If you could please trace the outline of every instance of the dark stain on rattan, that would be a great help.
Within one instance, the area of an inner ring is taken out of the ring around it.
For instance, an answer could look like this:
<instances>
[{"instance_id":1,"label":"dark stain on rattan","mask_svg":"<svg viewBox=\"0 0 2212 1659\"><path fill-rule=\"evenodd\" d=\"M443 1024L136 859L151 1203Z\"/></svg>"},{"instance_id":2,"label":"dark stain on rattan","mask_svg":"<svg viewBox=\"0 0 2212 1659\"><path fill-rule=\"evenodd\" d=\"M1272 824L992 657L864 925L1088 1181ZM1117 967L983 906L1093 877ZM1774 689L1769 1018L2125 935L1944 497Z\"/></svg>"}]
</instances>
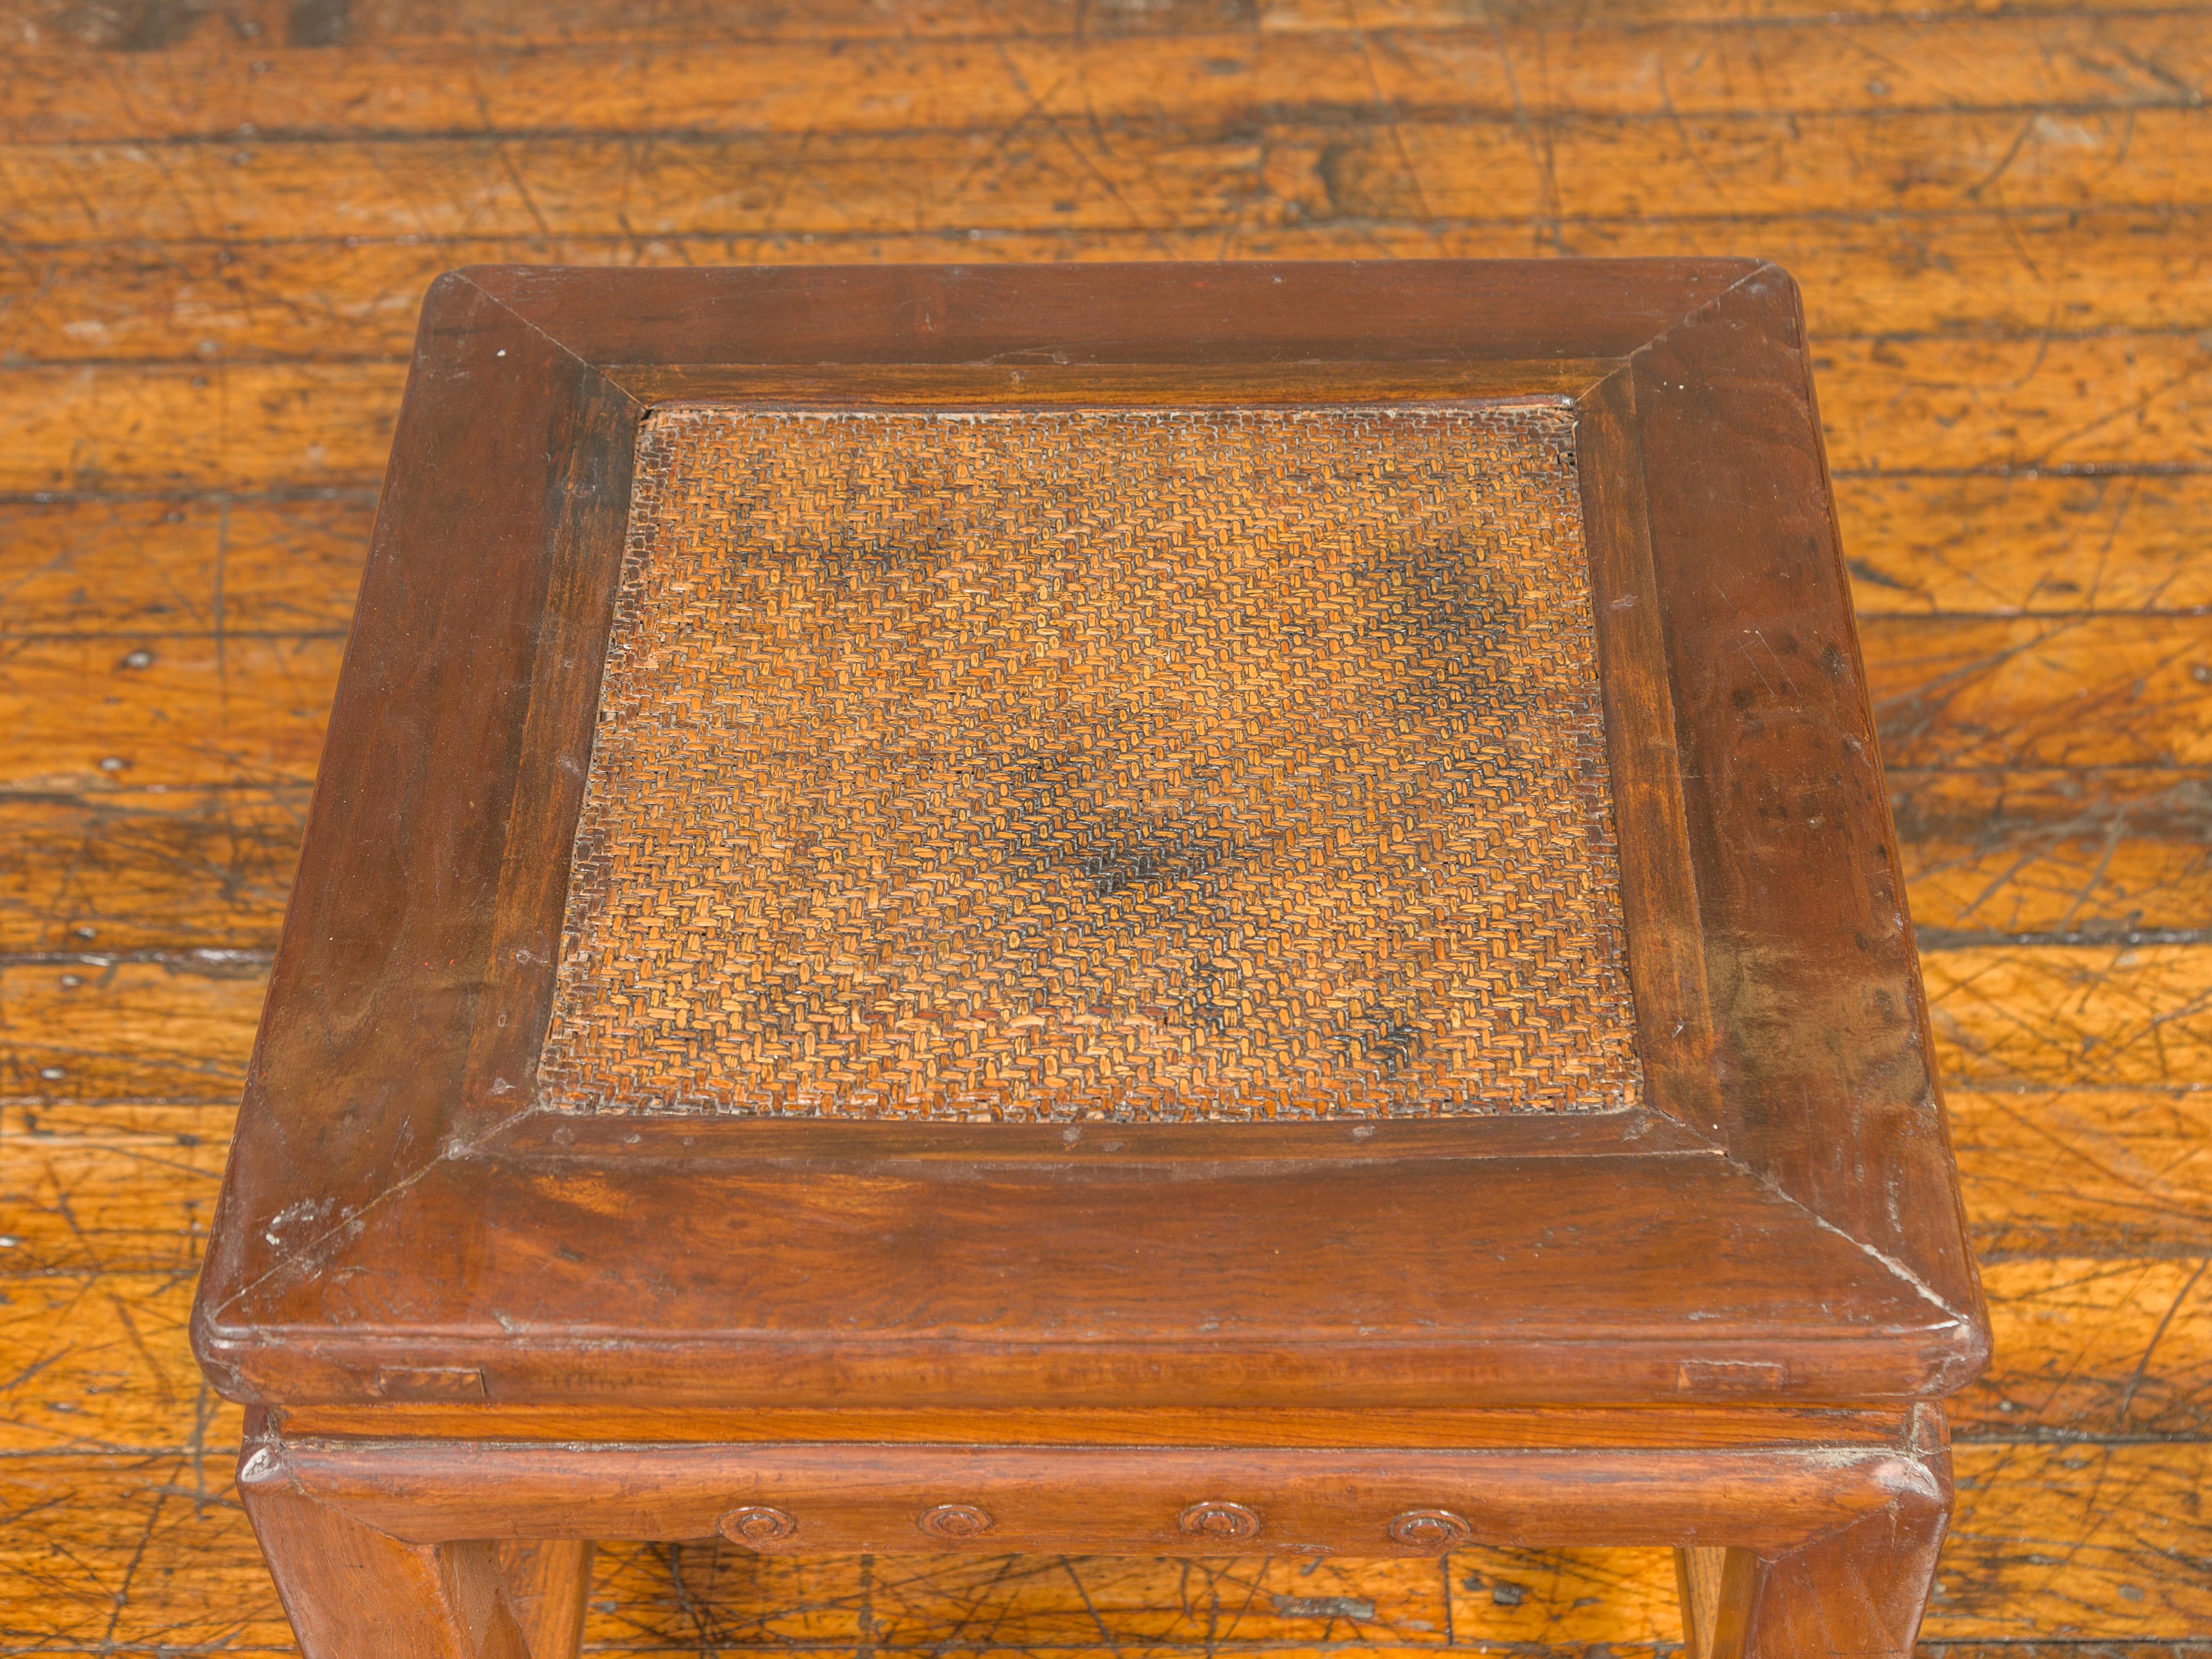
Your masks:
<instances>
[{"instance_id":1,"label":"dark stain on rattan","mask_svg":"<svg viewBox=\"0 0 2212 1659\"><path fill-rule=\"evenodd\" d=\"M1073 870L1101 900L1125 892L1155 894L1200 878L1237 854L1238 837L1217 813L1188 807L1144 813L1106 804L1115 775L1128 759L1109 722L1094 748L1061 750L1009 764L1014 819L1008 830L1007 869L1041 875L1048 866ZM1195 793L1220 782L1218 769L1195 768L1187 776Z\"/></svg>"},{"instance_id":2,"label":"dark stain on rattan","mask_svg":"<svg viewBox=\"0 0 2212 1659\"><path fill-rule=\"evenodd\" d=\"M1127 817L1088 828L1078 836L1072 848L1076 866L1100 897L1110 897L1127 889L1158 890L1198 879L1231 852L1231 842L1184 823L1156 823Z\"/></svg>"}]
</instances>

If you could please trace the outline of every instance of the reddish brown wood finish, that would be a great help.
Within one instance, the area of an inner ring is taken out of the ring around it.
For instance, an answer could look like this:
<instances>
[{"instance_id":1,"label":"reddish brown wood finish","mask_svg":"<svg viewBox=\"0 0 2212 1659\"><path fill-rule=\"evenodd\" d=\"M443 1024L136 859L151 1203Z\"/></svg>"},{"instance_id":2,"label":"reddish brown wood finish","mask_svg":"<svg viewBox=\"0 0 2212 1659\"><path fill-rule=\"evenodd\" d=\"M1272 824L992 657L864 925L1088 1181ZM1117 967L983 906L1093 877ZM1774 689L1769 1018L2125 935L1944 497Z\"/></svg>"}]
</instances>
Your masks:
<instances>
[{"instance_id":1,"label":"reddish brown wood finish","mask_svg":"<svg viewBox=\"0 0 2212 1659\"><path fill-rule=\"evenodd\" d=\"M593 1549L590 1540L507 1540L495 1546L495 1558L509 1606L525 1638L532 1659L572 1659L580 1646L590 1588Z\"/></svg>"},{"instance_id":2,"label":"reddish brown wood finish","mask_svg":"<svg viewBox=\"0 0 2212 1659\"><path fill-rule=\"evenodd\" d=\"M1688 1659L1765 1659L1806 1654L1911 1655L1933 1585L1953 1497L1949 1452L1933 1415L1920 1419L1911 1437L1917 1455L1909 1472L1892 1482L1881 1504L1790 1548L1774 1553L1738 1545L1680 1547L1677 1556Z\"/></svg>"},{"instance_id":3,"label":"reddish brown wood finish","mask_svg":"<svg viewBox=\"0 0 2212 1659\"><path fill-rule=\"evenodd\" d=\"M248 1451L248 1498L310 1652L507 1653L568 1604L470 1540L701 1535L748 1507L788 1516L723 1526L764 1548L1013 1547L1218 1551L1248 1511L1256 1547L1389 1553L1449 1541L1645 1541L1729 1549L1711 1632L1718 1652L1907 1649L1949 1491L1934 1401L1979 1369L1988 1335L1960 1214L1832 514L1795 289L1779 270L1746 260L615 272L490 267L443 277L432 291L195 1322L196 1346L218 1388L295 1425ZM1396 403L1533 398L1574 410L1646 1108L1583 1118L1074 1127L580 1118L539 1112L534 1094L640 427L656 402L701 398L781 408ZM409 1607L383 1649L317 1635L335 1563ZM1054 1448L1054 1425L1150 1406L1184 1415ZM714 1437L701 1425L811 1408L828 1429ZM1322 1427L1388 1408L1427 1426L1337 1440ZM884 1443L880 1425L896 1417L960 1424L951 1441ZM1583 1426L1551 1439L1532 1425L1581 1409Z\"/></svg>"},{"instance_id":4,"label":"reddish brown wood finish","mask_svg":"<svg viewBox=\"0 0 2212 1659\"><path fill-rule=\"evenodd\" d=\"M1790 283L1780 272L1741 261L1556 266L1499 264L782 272L478 270L443 279L432 295L200 1310L200 1348L228 1391L290 1403L392 1397L396 1356L433 1371L480 1370L487 1400L771 1401L830 1387L851 1404L1062 1404L1210 1395L1245 1403L1576 1401L1941 1395L1977 1366L1984 1344L1952 1190ZM1268 371L1280 397L1403 396L1406 365L1541 377L1562 362L1595 367L1581 435L1636 989L1656 1110L1607 1125L1384 1125L1363 1140L1327 1124L1128 1133L1116 1154L959 1125L896 1133L722 1121L617 1134L532 1118L532 1059L544 1025L641 399L617 383L627 374L908 365L1021 381L941 384L932 396L1016 405L1100 364L1125 373L1117 399L1176 401L1186 372ZM746 1238L812 1273L798 1300L781 1306ZM825 1231L806 1207L833 1182L842 1211L878 1229ZM1161 1201L1147 1172L1164 1161L1210 1182ZM1562 1220L1548 1239L1520 1223L1533 1182ZM433 1280L411 1270L425 1248L467 1268ZM1324 1171L1334 1231L1306 1224Z\"/></svg>"},{"instance_id":5,"label":"reddish brown wood finish","mask_svg":"<svg viewBox=\"0 0 2212 1659\"><path fill-rule=\"evenodd\" d=\"M250 1452L241 1463L240 1491L306 1659L344 1659L373 1654L411 1659L535 1659L502 1584L495 1546L481 1540L410 1546L289 1487L257 1482Z\"/></svg>"},{"instance_id":6,"label":"reddish brown wood finish","mask_svg":"<svg viewBox=\"0 0 2212 1659\"><path fill-rule=\"evenodd\" d=\"M1662 1443L1582 1449L1399 1450L867 1443L535 1445L452 1440L256 1437L241 1463L240 1484L311 1658L393 1652L448 1655L566 1659L575 1652L588 1551L590 1535L681 1540L716 1529L739 1546L773 1554L939 1548L1212 1556L1231 1548L1285 1554L1429 1555L1460 1545L1677 1544L1715 1583L1687 1601L1694 1650L1717 1656L1910 1652L1950 1504L1950 1476L1940 1414L1918 1407L1885 1440L1838 1446L1779 1437L1765 1445L1693 1448Z\"/></svg>"},{"instance_id":7,"label":"reddish brown wood finish","mask_svg":"<svg viewBox=\"0 0 2212 1659\"><path fill-rule=\"evenodd\" d=\"M1691 1450L1781 1444L1880 1446L1896 1443L1906 1413L1881 1408L1680 1407L1478 1408L1245 1408L1201 1405L1003 1412L982 1407L948 1410L845 1411L831 1407L727 1408L633 1407L596 1402L575 1407L503 1406L496 1417L501 1439L518 1443L601 1440L626 1443L687 1444L831 1443L1259 1447L1446 1449L1657 1446ZM471 1438L486 1420L482 1401L457 1400L295 1408L283 1414L287 1436L316 1440Z\"/></svg>"},{"instance_id":8,"label":"reddish brown wood finish","mask_svg":"<svg viewBox=\"0 0 2212 1659\"><path fill-rule=\"evenodd\" d=\"M1916 1494L1948 1496L1932 1462L1943 1454L1916 1441L1917 1420L1882 1445L1803 1447L1419 1449L866 1444L530 1446L460 1442L295 1439L270 1445L253 1479L283 1482L411 1544L484 1537L682 1539L708 1535L738 1510L770 1508L793 1518L793 1531L740 1539L767 1553L836 1553L926 1548L925 1540L998 1551L1220 1555L1224 1540L1264 1553L1434 1556L1433 1540L1395 1536L1394 1520L1435 1509L1462 1518L1469 1541L1496 1545L1692 1544L1743 1547L1774 1558ZM978 1508L993 1521L988 1530L957 1535L923 1523L946 1504ZM1222 1533L1185 1519L1200 1504L1233 1505L1251 1518L1250 1529Z\"/></svg>"}]
</instances>

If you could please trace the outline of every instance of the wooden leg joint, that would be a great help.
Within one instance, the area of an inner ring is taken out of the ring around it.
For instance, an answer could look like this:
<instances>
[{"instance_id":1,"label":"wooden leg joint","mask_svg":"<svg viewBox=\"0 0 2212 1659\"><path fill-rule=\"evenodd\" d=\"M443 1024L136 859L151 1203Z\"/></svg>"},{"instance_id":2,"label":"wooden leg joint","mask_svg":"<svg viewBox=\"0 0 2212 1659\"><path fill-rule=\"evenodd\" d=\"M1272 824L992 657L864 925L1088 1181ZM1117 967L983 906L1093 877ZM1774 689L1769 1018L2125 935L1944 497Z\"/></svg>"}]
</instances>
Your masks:
<instances>
[{"instance_id":1,"label":"wooden leg joint","mask_svg":"<svg viewBox=\"0 0 2212 1659\"><path fill-rule=\"evenodd\" d=\"M575 1659L580 1641L592 1547L588 1542L529 1543L475 1541L414 1543L397 1539L301 1491L272 1442L246 1446L237 1480L241 1498L306 1659Z\"/></svg>"},{"instance_id":2,"label":"wooden leg joint","mask_svg":"<svg viewBox=\"0 0 2212 1659\"><path fill-rule=\"evenodd\" d=\"M1948 1453L1940 1416L1928 1410L1916 1419L1920 1455L1906 1467L1888 1504L1780 1553L1766 1553L1742 1547L1687 1547L1676 1552L1681 1595L1687 1659L1910 1659L1934 1580L1939 1551L1948 1528L1953 1495Z\"/></svg>"}]
</instances>

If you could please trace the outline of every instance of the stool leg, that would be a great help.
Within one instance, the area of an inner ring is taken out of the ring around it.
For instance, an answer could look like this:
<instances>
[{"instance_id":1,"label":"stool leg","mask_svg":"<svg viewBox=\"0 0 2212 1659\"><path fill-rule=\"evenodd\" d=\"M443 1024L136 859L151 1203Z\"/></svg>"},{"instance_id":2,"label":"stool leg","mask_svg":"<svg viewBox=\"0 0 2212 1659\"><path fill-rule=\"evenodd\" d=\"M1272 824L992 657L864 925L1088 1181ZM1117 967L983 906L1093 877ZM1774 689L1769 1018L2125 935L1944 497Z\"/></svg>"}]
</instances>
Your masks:
<instances>
[{"instance_id":1,"label":"stool leg","mask_svg":"<svg viewBox=\"0 0 2212 1659\"><path fill-rule=\"evenodd\" d=\"M535 1659L507 1595L495 1546L486 1543L411 1545L388 1536L293 1491L241 1480L240 1494L306 1659Z\"/></svg>"},{"instance_id":2,"label":"stool leg","mask_svg":"<svg viewBox=\"0 0 2212 1659\"><path fill-rule=\"evenodd\" d=\"M1728 1551L1721 1547L1690 1547L1675 1549L1678 1586L1685 1638L1685 1659L1713 1659L1713 1645Z\"/></svg>"},{"instance_id":3,"label":"stool leg","mask_svg":"<svg viewBox=\"0 0 2212 1659\"><path fill-rule=\"evenodd\" d=\"M1711 1644L1701 1659L1911 1659L1948 1519L1948 1503L1899 1503L1781 1557L1764 1559L1747 1550L1728 1548L1711 1614Z\"/></svg>"},{"instance_id":4,"label":"stool leg","mask_svg":"<svg viewBox=\"0 0 2212 1659\"><path fill-rule=\"evenodd\" d=\"M506 1542L496 1547L496 1557L508 1599L526 1641L532 1659L578 1659L590 1583L592 1545L587 1541Z\"/></svg>"}]
</instances>

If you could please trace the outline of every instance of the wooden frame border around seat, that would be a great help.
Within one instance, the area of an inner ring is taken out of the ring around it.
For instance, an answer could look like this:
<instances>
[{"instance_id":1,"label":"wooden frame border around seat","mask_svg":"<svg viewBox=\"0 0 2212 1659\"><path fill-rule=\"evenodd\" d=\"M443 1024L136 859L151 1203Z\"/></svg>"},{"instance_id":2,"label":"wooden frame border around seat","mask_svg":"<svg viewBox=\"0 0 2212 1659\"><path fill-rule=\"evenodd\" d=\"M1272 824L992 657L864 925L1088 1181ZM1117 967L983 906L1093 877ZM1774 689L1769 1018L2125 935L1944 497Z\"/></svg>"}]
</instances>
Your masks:
<instances>
[{"instance_id":1,"label":"wooden frame border around seat","mask_svg":"<svg viewBox=\"0 0 2212 1659\"><path fill-rule=\"evenodd\" d=\"M1954 1390L1984 1363L1988 1340L1929 1058L1927 1024L1854 635L1795 287L1771 264L1696 260L641 271L490 267L446 276L431 292L194 1324L197 1351L222 1392L344 1431L398 1408L467 1410L473 1436L550 1409L617 1432L626 1412L745 1413L825 1400L857 1411L1100 1409L1208 1402L1230 1409L1907 1401ZM533 1094L641 422L666 401L747 401L782 407L1479 401L1533 398L1575 409L1639 1034L1650 1089L1644 1109L1583 1118L1083 1128L575 1118L537 1111ZM853 1207L890 1221L876 1235L835 1224ZM785 1263L803 1296L764 1283L764 1261Z\"/></svg>"}]
</instances>

